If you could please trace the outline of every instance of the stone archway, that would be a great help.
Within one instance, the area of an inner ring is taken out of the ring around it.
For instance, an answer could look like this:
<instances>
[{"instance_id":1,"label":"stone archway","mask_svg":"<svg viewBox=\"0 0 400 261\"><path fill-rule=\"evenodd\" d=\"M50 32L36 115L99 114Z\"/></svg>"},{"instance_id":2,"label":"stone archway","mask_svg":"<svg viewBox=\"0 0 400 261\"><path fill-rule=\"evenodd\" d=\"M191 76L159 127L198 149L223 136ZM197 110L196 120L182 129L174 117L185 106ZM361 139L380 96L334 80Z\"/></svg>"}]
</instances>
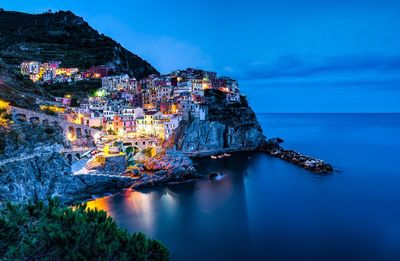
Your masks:
<instances>
[{"instance_id":1,"label":"stone archway","mask_svg":"<svg viewBox=\"0 0 400 261\"><path fill-rule=\"evenodd\" d=\"M69 126L68 129L67 133L67 137L69 141L74 141L76 138L77 137L75 129L73 126Z\"/></svg>"},{"instance_id":2,"label":"stone archway","mask_svg":"<svg viewBox=\"0 0 400 261\"><path fill-rule=\"evenodd\" d=\"M69 164L72 164L73 158L72 160L72 155L70 154L67 155L67 160Z\"/></svg>"},{"instance_id":3,"label":"stone archway","mask_svg":"<svg viewBox=\"0 0 400 261\"><path fill-rule=\"evenodd\" d=\"M82 137L82 129L80 128L76 128L76 135L78 138Z\"/></svg>"},{"instance_id":4,"label":"stone archway","mask_svg":"<svg viewBox=\"0 0 400 261\"><path fill-rule=\"evenodd\" d=\"M40 121L39 117L31 117L30 116L29 121L31 124L36 124L40 122Z\"/></svg>"},{"instance_id":5,"label":"stone archway","mask_svg":"<svg viewBox=\"0 0 400 261\"><path fill-rule=\"evenodd\" d=\"M15 116L15 120L18 122L25 122L27 121L27 117L26 114L16 114Z\"/></svg>"}]
</instances>

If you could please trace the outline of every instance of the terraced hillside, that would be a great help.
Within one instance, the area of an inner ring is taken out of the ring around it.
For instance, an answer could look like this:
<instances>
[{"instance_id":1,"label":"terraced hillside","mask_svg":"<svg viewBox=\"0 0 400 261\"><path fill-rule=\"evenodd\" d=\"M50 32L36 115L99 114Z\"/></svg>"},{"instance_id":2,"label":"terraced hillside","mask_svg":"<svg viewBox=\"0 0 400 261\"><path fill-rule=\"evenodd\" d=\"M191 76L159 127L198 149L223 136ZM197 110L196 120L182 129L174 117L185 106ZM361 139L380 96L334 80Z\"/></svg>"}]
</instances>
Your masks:
<instances>
[{"instance_id":1,"label":"terraced hillside","mask_svg":"<svg viewBox=\"0 0 400 261\"><path fill-rule=\"evenodd\" d=\"M99 33L91 27L81 18L69 11L61 11L54 13L32 14L8 11L0 11L0 56L6 64L17 65L26 60L36 60L44 62L50 60L55 60L62 61L62 67L77 67L81 69L87 69L92 66L101 65L110 65L115 66L117 73L126 73L137 78L141 78L153 73L158 73L148 62L124 48L118 43L109 37Z\"/></svg>"}]
</instances>

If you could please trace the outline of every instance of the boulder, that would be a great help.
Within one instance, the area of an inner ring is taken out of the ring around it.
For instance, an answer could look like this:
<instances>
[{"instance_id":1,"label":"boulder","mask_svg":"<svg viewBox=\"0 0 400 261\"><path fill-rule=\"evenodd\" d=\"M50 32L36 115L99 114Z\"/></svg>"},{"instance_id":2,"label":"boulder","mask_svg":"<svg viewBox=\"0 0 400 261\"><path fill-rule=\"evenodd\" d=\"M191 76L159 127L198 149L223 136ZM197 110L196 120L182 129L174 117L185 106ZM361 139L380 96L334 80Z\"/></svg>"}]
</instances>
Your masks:
<instances>
[{"instance_id":1,"label":"boulder","mask_svg":"<svg viewBox=\"0 0 400 261\"><path fill-rule=\"evenodd\" d=\"M100 154L98 155L97 155L87 162L86 167L89 170L96 170L101 173L110 174L115 174L115 175L123 173L126 169L127 167L127 163L126 154L110 155L105 156L101 154Z\"/></svg>"}]
</instances>

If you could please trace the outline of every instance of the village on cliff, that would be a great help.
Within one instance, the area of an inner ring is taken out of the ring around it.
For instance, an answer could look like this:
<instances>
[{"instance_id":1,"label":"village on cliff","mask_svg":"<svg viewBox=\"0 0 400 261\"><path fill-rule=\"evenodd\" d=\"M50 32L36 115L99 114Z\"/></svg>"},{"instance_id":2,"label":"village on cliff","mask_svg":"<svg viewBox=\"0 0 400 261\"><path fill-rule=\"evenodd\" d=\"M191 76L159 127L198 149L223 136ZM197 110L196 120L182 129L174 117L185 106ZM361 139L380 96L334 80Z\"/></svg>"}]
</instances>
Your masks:
<instances>
[{"instance_id":1,"label":"village on cliff","mask_svg":"<svg viewBox=\"0 0 400 261\"><path fill-rule=\"evenodd\" d=\"M71 94L64 97L56 97L54 103L41 106L42 110L56 112L69 122L87 126L99 130L97 137L97 147L102 147L110 141L121 141L125 147L130 146L139 149L143 149L149 145L156 147L171 136L181 120L194 119L206 120L207 116L207 106L204 94L207 89L214 89L219 90L225 94L227 103L240 103L240 93L237 81L227 77L220 77L214 72L192 69L174 71L168 74L160 75L154 74L140 80L130 77L126 74L114 74L114 68L107 66L95 66L81 73L78 68L64 68L60 67L61 62L53 61L42 63L35 61L26 61L21 64L21 73L28 76L33 81L38 84L69 83L94 79L101 79L101 87L92 95L79 101L79 107L71 107ZM81 128L71 128L66 135L75 147L87 148L93 146L84 137ZM104 153L113 153L113 148L107 148Z\"/></svg>"}]
</instances>

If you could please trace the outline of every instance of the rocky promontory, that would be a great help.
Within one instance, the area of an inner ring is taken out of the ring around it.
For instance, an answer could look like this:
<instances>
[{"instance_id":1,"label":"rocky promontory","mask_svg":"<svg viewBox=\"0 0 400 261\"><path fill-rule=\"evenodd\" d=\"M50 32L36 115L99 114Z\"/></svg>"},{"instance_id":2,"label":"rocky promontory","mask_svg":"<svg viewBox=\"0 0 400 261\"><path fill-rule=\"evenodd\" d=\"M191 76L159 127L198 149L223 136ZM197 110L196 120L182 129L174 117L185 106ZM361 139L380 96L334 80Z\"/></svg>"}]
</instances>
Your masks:
<instances>
[{"instance_id":1,"label":"rocky promontory","mask_svg":"<svg viewBox=\"0 0 400 261\"><path fill-rule=\"evenodd\" d=\"M91 170L95 170L101 173L108 174L112 174L116 175L122 173L126 170L127 166L126 154L122 153L121 153L117 155L108 156L102 155L97 155L90 159L86 164L86 169Z\"/></svg>"},{"instance_id":2,"label":"rocky promontory","mask_svg":"<svg viewBox=\"0 0 400 261\"><path fill-rule=\"evenodd\" d=\"M225 93L215 90L205 90L205 104L207 111L206 119L202 120L198 118L189 118L188 120L182 121L169 141L167 141L167 146L173 147L189 156L201 156L210 155L223 152L244 151L250 151L258 149L265 144L266 139L258 122L255 114L244 96L240 96L240 101L232 103L227 101Z\"/></svg>"},{"instance_id":3,"label":"rocky promontory","mask_svg":"<svg viewBox=\"0 0 400 261\"><path fill-rule=\"evenodd\" d=\"M135 156L136 161L140 162L145 170L154 171L165 171L170 175L186 173L189 174L194 174L196 171L191 160L187 157L181 152L172 149L168 149L161 152L153 157L148 157L142 154L139 154Z\"/></svg>"},{"instance_id":4,"label":"rocky promontory","mask_svg":"<svg viewBox=\"0 0 400 261\"><path fill-rule=\"evenodd\" d=\"M261 150L266 152L272 156L292 163L310 171L317 174L326 174L331 173L334 171L333 167L329 164L320 159L317 159L300 153L293 150L288 150L283 148L280 144L283 143L283 139L279 138L274 138L269 140Z\"/></svg>"}]
</instances>

